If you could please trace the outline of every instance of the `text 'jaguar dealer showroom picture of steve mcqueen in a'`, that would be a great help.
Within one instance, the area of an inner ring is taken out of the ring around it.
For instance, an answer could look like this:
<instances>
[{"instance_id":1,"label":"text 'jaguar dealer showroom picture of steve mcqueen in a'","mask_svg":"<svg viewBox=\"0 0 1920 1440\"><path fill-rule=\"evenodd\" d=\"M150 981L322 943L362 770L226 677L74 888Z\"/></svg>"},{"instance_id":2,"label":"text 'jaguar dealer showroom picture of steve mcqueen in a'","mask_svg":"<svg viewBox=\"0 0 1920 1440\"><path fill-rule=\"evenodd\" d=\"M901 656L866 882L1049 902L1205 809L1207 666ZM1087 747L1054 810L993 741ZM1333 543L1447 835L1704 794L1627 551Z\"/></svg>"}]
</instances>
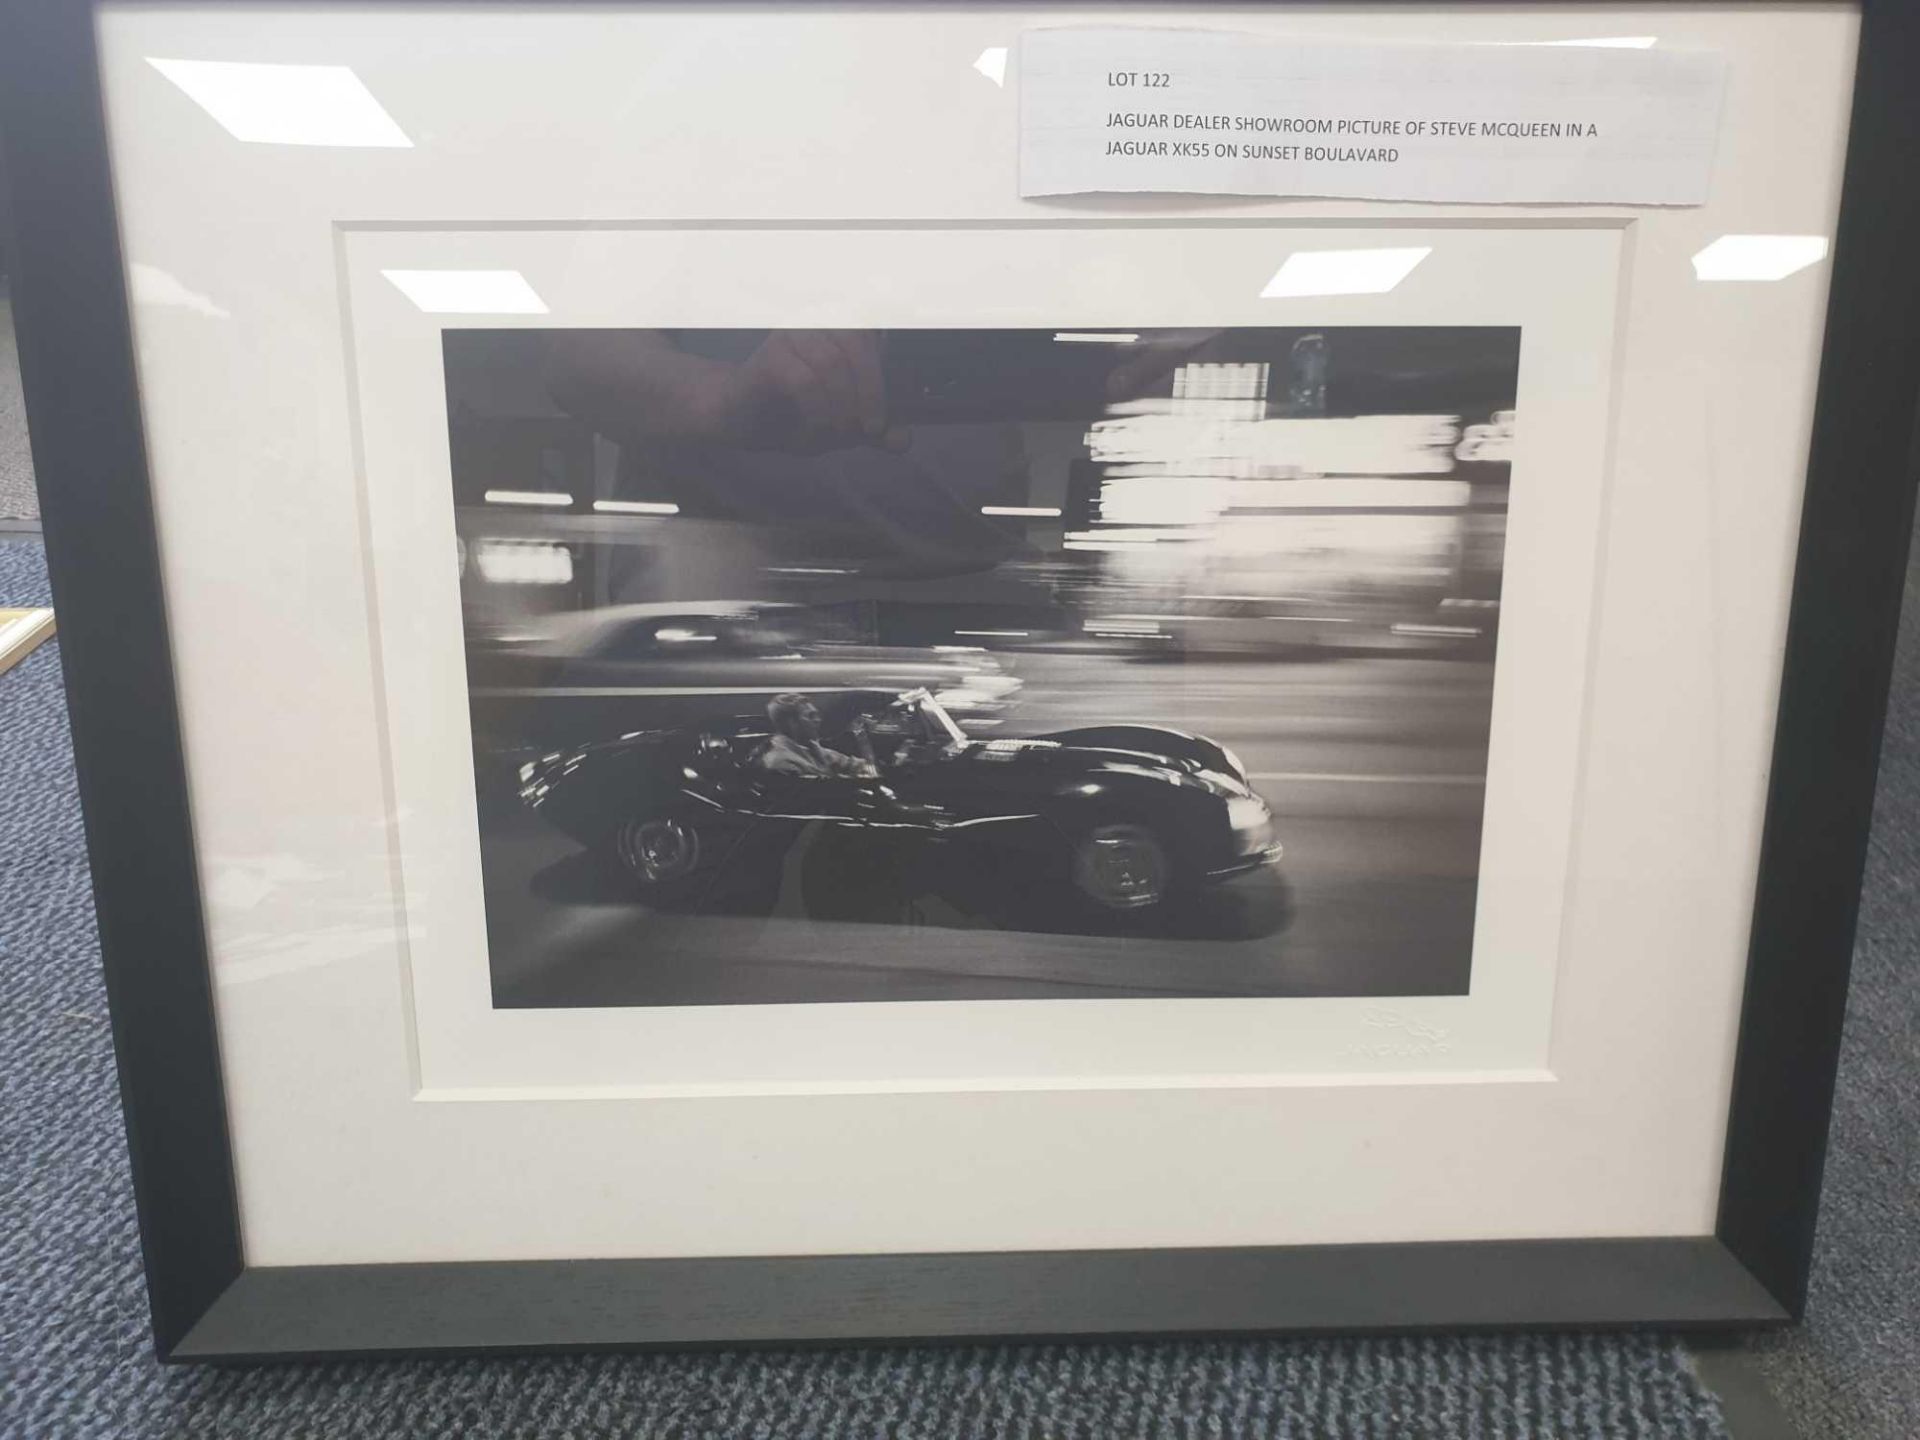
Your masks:
<instances>
[{"instance_id":1,"label":"text 'jaguar dealer showroom picture of steve mcqueen in a'","mask_svg":"<svg viewBox=\"0 0 1920 1440\"><path fill-rule=\"evenodd\" d=\"M1520 343L1513 327L1210 330L448 330L444 353L492 990L498 1007L1157 997L1459 995L1469 984Z\"/></svg>"}]
</instances>

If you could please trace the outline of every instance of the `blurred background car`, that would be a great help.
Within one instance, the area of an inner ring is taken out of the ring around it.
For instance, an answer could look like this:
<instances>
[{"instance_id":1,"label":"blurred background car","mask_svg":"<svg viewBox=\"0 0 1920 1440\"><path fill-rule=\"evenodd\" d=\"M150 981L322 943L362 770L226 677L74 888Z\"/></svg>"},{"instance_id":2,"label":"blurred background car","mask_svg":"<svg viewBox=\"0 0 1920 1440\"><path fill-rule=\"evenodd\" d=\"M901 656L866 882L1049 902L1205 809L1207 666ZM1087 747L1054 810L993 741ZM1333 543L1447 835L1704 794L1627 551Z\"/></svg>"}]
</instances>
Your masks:
<instances>
[{"instance_id":1,"label":"blurred background car","mask_svg":"<svg viewBox=\"0 0 1920 1440\"><path fill-rule=\"evenodd\" d=\"M476 730L495 750L606 739L632 731L669 727L721 713L762 716L775 693L927 689L965 730L986 732L1002 724L1022 685L1001 660L977 647L888 646L866 643L830 616L797 604L754 601L630 603L526 619L510 633L469 638L469 684Z\"/></svg>"}]
</instances>

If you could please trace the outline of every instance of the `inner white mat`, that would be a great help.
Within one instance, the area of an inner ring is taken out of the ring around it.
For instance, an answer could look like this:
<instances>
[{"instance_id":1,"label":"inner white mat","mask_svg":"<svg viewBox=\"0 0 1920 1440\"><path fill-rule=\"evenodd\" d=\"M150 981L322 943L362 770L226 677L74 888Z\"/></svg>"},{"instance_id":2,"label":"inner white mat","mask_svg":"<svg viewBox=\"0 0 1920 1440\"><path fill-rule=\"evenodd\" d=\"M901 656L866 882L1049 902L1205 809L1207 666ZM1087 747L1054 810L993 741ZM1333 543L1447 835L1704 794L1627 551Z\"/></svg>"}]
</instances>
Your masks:
<instances>
[{"instance_id":1,"label":"inner white mat","mask_svg":"<svg viewBox=\"0 0 1920 1440\"><path fill-rule=\"evenodd\" d=\"M1623 230L1612 227L1551 229L1289 228L1223 225L1137 230L1093 223L1070 228L484 232L349 231L343 239L379 620L405 928L424 1091L436 1099L478 1093L698 1094L881 1089L1196 1084L1442 1073L1457 1076L1545 1069L1580 752L1610 409ZM517 271L551 312L517 321L483 315L465 323L751 327L766 318L836 329L993 325L1096 329L1115 325L1509 325L1521 327L1521 380L1471 988L1469 997L1006 1001L494 1010L490 993L455 552L439 327L461 319L423 313L382 275L383 270ZM1386 245L1429 246L1433 253L1392 294L1272 301L1259 292L1290 253ZM1383 1047L1383 1027L1437 1032L1437 1046Z\"/></svg>"}]
</instances>

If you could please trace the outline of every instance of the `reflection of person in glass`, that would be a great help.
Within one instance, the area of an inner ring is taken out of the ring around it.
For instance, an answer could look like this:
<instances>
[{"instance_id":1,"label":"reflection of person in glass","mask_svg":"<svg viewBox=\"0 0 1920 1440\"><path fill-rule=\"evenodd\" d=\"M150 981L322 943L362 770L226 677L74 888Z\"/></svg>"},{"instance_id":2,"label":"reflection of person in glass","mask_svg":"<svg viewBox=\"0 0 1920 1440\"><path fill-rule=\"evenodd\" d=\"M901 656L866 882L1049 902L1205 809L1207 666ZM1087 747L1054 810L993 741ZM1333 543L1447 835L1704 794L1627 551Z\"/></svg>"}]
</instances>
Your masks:
<instances>
[{"instance_id":1,"label":"reflection of person in glass","mask_svg":"<svg viewBox=\"0 0 1920 1440\"><path fill-rule=\"evenodd\" d=\"M1179 332L1117 347L1059 344L1046 332L675 329L557 331L550 340L545 380L554 402L620 448L612 499L674 504L682 519L671 544L646 542L620 547L607 568L603 601L730 599L762 593L768 574L858 571L899 581L987 573L1022 549L1021 537L982 515L982 507L1028 497L1033 468L1028 421L1052 424L1048 464L1062 464L1058 434L1071 432L1067 450L1111 402L1167 388L1170 371L1208 337L1204 332Z\"/></svg>"},{"instance_id":2,"label":"reflection of person in glass","mask_svg":"<svg viewBox=\"0 0 1920 1440\"><path fill-rule=\"evenodd\" d=\"M1327 408L1327 386L1332 358L1331 344L1324 334L1311 333L1296 340L1289 353L1286 397L1287 413L1296 417L1325 416Z\"/></svg>"},{"instance_id":3,"label":"reflection of person in glass","mask_svg":"<svg viewBox=\"0 0 1920 1440\"><path fill-rule=\"evenodd\" d=\"M685 519L723 522L698 534L677 533L673 549L622 558L612 599L732 598L752 591L779 556L817 555L859 560L883 557L907 574L946 575L985 571L1014 550L1004 529L982 519L979 506L1025 486L1027 466L1019 425L1006 423L916 424L889 409L883 336L873 331L579 331L555 337L546 380L559 405L620 445L619 497L676 503Z\"/></svg>"},{"instance_id":4,"label":"reflection of person in glass","mask_svg":"<svg viewBox=\"0 0 1920 1440\"><path fill-rule=\"evenodd\" d=\"M814 779L837 777L874 778L878 772L872 763L828 748L820 742L821 718L817 709L807 697L791 692L778 695L768 704L768 715L774 734L758 763L769 773L791 777Z\"/></svg>"}]
</instances>

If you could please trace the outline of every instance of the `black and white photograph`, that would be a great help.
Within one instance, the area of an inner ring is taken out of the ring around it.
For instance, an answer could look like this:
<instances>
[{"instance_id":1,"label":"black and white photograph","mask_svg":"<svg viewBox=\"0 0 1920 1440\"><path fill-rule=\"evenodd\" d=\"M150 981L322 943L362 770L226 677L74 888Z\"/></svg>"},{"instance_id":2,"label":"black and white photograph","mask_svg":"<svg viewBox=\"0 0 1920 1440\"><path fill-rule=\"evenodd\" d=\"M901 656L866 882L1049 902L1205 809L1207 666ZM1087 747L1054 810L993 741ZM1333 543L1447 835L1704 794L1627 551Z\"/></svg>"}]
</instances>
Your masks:
<instances>
[{"instance_id":1,"label":"black and white photograph","mask_svg":"<svg viewBox=\"0 0 1920 1440\"><path fill-rule=\"evenodd\" d=\"M1469 989L1522 333L1511 327L1115 329L447 329L443 349L492 995L496 1008L976 1000L1466 995Z\"/></svg>"}]
</instances>

